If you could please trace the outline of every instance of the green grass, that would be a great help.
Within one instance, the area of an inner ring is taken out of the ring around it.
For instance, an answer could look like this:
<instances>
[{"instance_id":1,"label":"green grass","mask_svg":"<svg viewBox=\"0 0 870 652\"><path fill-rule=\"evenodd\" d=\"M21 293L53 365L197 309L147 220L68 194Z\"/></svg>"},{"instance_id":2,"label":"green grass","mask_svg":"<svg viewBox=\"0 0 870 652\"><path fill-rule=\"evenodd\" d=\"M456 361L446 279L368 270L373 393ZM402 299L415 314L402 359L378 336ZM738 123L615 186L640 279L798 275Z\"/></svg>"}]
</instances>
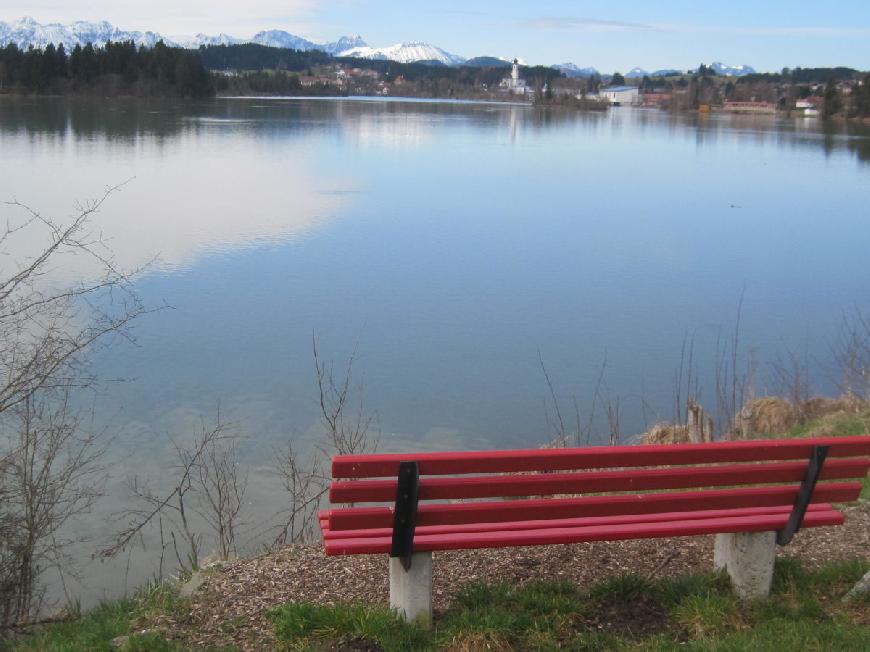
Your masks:
<instances>
[{"instance_id":1,"label":"green grass","mask_svg":"<svg viewBox=\"0 0 870 652\"><path fill-rule=\"evenodd\" d=\"M102 604L76 619L41 627L25 638L0 643L0 650L9 650L13 652L91 652L112 651L111 641L117 637L128 636L127 644L120 648L123 652L174 652L187 649L180 644L166 639L161 634L152 632L141 634L133 631L133 623L145 614L176 613L185 606L185 601L179 598L175 590L165 585L143 588L135 597Z\"/></svg>"},{"instance_id":2,"label":"green grass","mask_svg":"<svg viewBox=\"0 0 870 652\"><path fill-rule=\"evenodd\" d=\"M856 412L850 411L840 411L817 418L795 426L782 436L786 438L832 437L839 437L856 436L870 434L870 410L864 409ZM870 473L861 480L863 485L859 500L870 501Z\"/></svg>"},{"instance_id":3,"label":"green grass","mask_svg":"<svg viewBox=\"0 0 870 652\"><path fill-rule=\"evenodd\" d=\"M813 437L820 436L839 437L864 435L870 433L870 410L862 410L857 412L847 411L837 412L817 418L795 426L785 435L788 437Z\"/></svg>"},{"instance_id":4,"label":"green grass","mask_svg":"<svg viewBox=\"0 0 870 652\"><path fill-rule=\"evenodd\" d=\"M564 582L535 582L521 586L501 584L473 584L462 589L447 611L437 616L432 630L423 630L402 620L386 608L360 604L327 606L293 602L269 611L277 638L284 650L407 650L463 652L468 651L546 650L663 652L672 650L707 651L766 650L781 652L804 650L870 650L870 597L845 604L841 598L870 568L866 559L830 563L811 571L792 558L777 560L771 598L746 604L735 598L726 575L718 573L688 575L675 579L655 581L636 575L624 574L586 588ZM135 623L148 616L172 615L179 619L190 607L173 589L164 586L143 590L134 598L101 605L73 621L51 625L0 650L70 652L111 650L110 641L119 636L130 636L124 649L128 652L173 652L189 649L182 641L171 640L158 632L141 635L134 633ZM231 633L246 626L242 621L223 624L222 630Z\"/></svg>"},{"instance_id":5,"label":"green grass","mask_svg":"<svg viewBox=\"0 0 870 652\"><path fill-rule=\"evenodd\" d=\"M384 608L360 605L325 607L291 603L270 612L279 639L287 650L347 649L428 650L628 650L651 651L678 650L856 650L870 650L870 602L844 603L841 598L870 567L870 560L832 562L813 572L787 558L777 562L773 592L768 600L746 603L734 597L726 576L715 573L685 576L680 579L654 582L634 575L622 575L584 590L572 584L539 582L521 586L473 584L458 593L449 609L438 617L432 630L425 631L409 625Z\"/></svg>"}]
</instances>

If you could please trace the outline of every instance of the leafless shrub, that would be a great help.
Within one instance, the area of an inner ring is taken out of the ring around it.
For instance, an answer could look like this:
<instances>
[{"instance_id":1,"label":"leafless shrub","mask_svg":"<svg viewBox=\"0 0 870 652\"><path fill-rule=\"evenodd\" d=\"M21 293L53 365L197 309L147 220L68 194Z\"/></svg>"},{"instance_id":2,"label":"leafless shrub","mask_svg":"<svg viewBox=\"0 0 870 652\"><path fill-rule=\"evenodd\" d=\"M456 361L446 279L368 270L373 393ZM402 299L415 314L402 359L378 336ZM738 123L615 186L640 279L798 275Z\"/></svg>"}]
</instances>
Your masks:
<instances>
[{"instance_id":1,"label":"leafless shrub","mask_svg":"<svg viewBox=\"0 0 870 652\"><path fill-rule=\"evenodd\" d=\"M114 536L113 541L97 553L104 558L114 557L143 536L147 528L158 526L161 543L161 569L167 549L174 554L178 567L183 573L198 569L204 538L194 519L194 515L200 515L211 530L221 559L227 559L236 549L235 535L247 480L240 471L235 451L235 437L217 415L216 424L209 426L203 423L192 444L184 445L173 442L176 454L176 462L172 469L175 479L169 492L155 493L146 482L135 476L127 481L128 490L139 505L125 511L121 516L127 521L127 526Z\"/></svg>"},{"instance_id":2,"label":"leafless shrub","mask_svg":"<svg viewBox=\"0 0 870 652\"><path fill-rule=\"evenodd\" d=\"M278 476L289 500L288 507L277 515L281 521L272 545L276 547L312 540L317 530L317 511L321 500L327 490L328 480L324 474L321 459L317 454L308 463L304 463L290 441L282 450L277 451L274 473Z\"/></svg>"},{"instance_id":3,"label":"leafless shrub","mask_svg":"<svg viewBox=\"0 0 870 652\"><path fill-rule=\"evenodd\" d=\"M788 348L784 355L778 355L771 364L774 381L774 385L782 396L789 401L795 412L796 421L800 423L805 421L809 416L807 412L811 394L811 386L808 354L801 355Z\"/></svg>"},{"instance_id":4,"label":"leafless shrub","mask_svg":"<svg viewBox=\"0 0 870 652\"><path fill-rule=\"evenodd\" d=\"M32 619L41 606L41 580L46 570L52 567L64 574L72 569L65 552L72 541L65 537L65 527L73 517L90 509L100 493L103 477L99 462L104 447L93 433L84 432L70 403L72 392L93 386L97 380L88 366L88 354L96 345L109 345L115 337L131 339L129 324L146 311L132 287L134 274L118 270L108 249L90 229L90 220L117 187L108 189L100 199L78 207L77 213L67 224L58 222L17 201L0 203L0 259L4 263L0 271L0 590L0 621L4 623ZM54 273L70 260L86 260L96 271L88 279L74 280L72 273L62 277Z\"/></svg>"},{"instance_id":5,"label":"leafless shrub","mask_svg":"<svg viewBox=\"0 0 870 652\"><path fill-rule=\"evenodd\" d=\"M66 536L65 527L74 517L89 511L102 492L104 476L100 460L105 448L94 434L82 432L76 415L69 406L69 392L57 390L49 395L41 391L33 393L0 416L5 447L8 451L0 466L0 493L3 499L0 511L2 578L3 591L0 595L0 614L3 624L33 618L42 606L41 577L50 567L60 572L71 572L70 561L65 552L76 541Z\"/></svg>"},{"instance_id":6,"label":"leafless shrub","mask_svg":"<svg viewBox=\"0 0 870 652\"><path fill-rule=\"evenodd\" d=\"M211 440L204 450L202 461L198 466L198 486L200 499L197 511L208 524L214 534L217 552L221 560L226 560L238 554L236 543L236 533L247 485L247 473L242 471L238 460L236 440L230 437L223 446L218 438Z\"/></svg>"},{"instance_id":7,"label":"leafless shrub","mask_svg":"<svg viewBox=\"0 0 870 652\"><path fill-rule=\"evenodd\" d=\"M132 321L146 311L132 286L133 273L119 271L103 243L89 231L89 221L116 188L109 189L99 200L83 205L69 224L63 225L16 201L3 204L18 219L7 218L4 228L0 229L0 256L10 267L0 273L0 413L26 400L37 391L48 388L71 388L91 385L96 380L87 367L86 351L99 342L107 343L110 335L131 338L128 327ZM95 280L60 284L50 278L51 270L64 261L84 257L97 263L99 271ZM30 241L42 239L43 244L35 248L25 239L25 234Z\"/></svg>"},{"instance_id":8,"label":"leafless shrub","mask_svg":"<svg viewBox=\"0 0 870 652\"><path fill-rule=\"evenodd\" d=\"M732 334L727 340L723 338L721 329L716 340L714 361L715 377L715 389L717 408L716 421L719 425L720 435L734 438L738 430L736 426L740 412L743 406L752 400L757 364L755 352L750 351L748 356L743 353L740 336L744 295L741 293Z\"/></svg>"},{"instance_id":9,"label":"leafless shrub","mask_svg":"<svg viewBox=\"0 0 870 652\"><path fill-rule=\"evenodd\" d=\"M695 334L690 335L686 334L683 338L681 349L679 366L674 370L673 383L673 423L679 425L686 425L687 414L686 407L689 401L701 398L701 387L694 354L695 344Z\"/></svg>"},{"instance_id":10,"label":"leafless shrub","mask_svg":"<svg viewBox=\"0 0 870 652\"><path fill-rule=\"evenodd\" d=\"M576 395L571 395L571 400L573 412L573 428L568 428L564 419L559 399L540 350L538 350L539 362L549 394L550 405L545 405L545 418L549 431L547 442L564 442L564 446L573 441L575 446L590 445L597 406L602 400L602 389L604 385L607 365L607 357L605 353L590 401L586 419L582 418L578 399Z\"/></svg>"},{"instance_id":11,"label":"leafless shrub","mask_svg":"<svg viewBox=\"0 0 870 652\"><path fill-rule=\"evenodd\" d=\"M279 480L288 500L287 507L276 514L279 524L266 531L275 533L271 546L275 548L294 543L310 541L316 537L318 529L317 511L328 488L329 480L326 468L333 454L345 455L375 452L379 442L378 437L371 432L374 417L366 412L362 396L362 386L353 386L353 369L356 359L356 353L351 355L341 376L336 376L333 363L323 360L319 350L316 335L312 335L312 350L315 366L321 421L324 431L324 441L315 445L311 455L303 457L292 440L276 451L276 460L271 471ZM358 396L354 413L350 413L354 393Z\"/></svg>"},{"instance_id":12,"label":"leafless shrub","mask_svg":"<svg viewBox=\"0 0 870 652\"><path fill-rule=\"evenodd\" d=\"M843 313L839 335L832 346L832 352L837 368L837 383L842 394L846 396L854 396L864 400L870 400L870 319L860 309L856 308L852 311Z\"/></svg>"},{"instance_id":13,"label":"leafless shrub","mask_svg":"<svg viewBox=\"0 0 870 652\"><path fill-rule=\"evenodd\" d=\"M312 347L316 373L322 421L330 449L339 455L370 453L376 451L379 441L371 432L374 417L366 412L364 405L361 386L352 387L353 367L357 357L355 351L348 359L344 373L337 379L334 373L334 365L322 359L319 354L316 336L312 335ZM355 391L359 398L354 415L349 413L349 407Z\"/></svg>"},{"instance_id":14,"label":"leafless shrub","mask_svg":"<svg viewBox=\"0 0 870 652\"><path fill-rule=\"evenodd\" d=\"M607 418L609 431L609 444L613 446L620 444L621 428L620 424L621 418L621 400L619 396L612 398L608 393L604 400L604 407Z\"/></svg>"}]
</instances>

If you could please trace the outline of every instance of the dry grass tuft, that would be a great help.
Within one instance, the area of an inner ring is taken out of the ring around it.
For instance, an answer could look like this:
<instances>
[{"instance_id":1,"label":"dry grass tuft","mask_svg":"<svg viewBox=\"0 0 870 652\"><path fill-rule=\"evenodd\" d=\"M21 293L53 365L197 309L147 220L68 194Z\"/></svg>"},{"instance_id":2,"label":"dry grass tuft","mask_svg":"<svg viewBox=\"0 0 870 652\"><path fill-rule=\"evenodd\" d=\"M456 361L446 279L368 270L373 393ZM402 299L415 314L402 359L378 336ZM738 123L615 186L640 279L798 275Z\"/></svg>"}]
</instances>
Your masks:
<instances>
[{"instance_id":1,"label":"dry grass tuft","mask_svg":"<svg viewBox=\"0 0 870 652\"><path fill-rule=\"evenodd\" d=\"M827 416L831 414L845 412L859 412L867 407L867 403L859 399L853 395L845 395L834 399L821 397L814 397L803 403L800 407L801 416L806 420L816 419Z\"/></svg>"},{"instance_id":2,"label":"dry grass tuft","mask_svg":"<svg viewBox=\"0 0 870 652\"><path fill-rule=\"evenodd\" d=\"M688 426L662 422L653 426L638 438L639 443L644 444L678 444L690 442Z\"/></svg>"},{"instance_id":3,"label":"dry grass tuft","mask_svg":"<svg viewBox=\"0 0 870 652\"><path fill-rule=\"evenodd\" d=\"M769 435L784 434L798 423L799 416L798 412L790 402L780 397L761 397L753 401L747 406L751 414L751 429L753 435Z\"/></svg>"}]
</instances>

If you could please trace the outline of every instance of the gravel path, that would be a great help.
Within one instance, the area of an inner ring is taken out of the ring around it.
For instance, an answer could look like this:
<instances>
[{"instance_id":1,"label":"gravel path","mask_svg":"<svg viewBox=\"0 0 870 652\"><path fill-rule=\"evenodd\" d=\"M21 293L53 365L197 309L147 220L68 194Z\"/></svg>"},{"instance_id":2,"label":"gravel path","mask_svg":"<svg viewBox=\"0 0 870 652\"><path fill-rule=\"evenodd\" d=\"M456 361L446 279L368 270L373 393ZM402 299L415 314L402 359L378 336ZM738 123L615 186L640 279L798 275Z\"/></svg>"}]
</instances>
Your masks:
<instances>
[{"instance_id":1,"label":"gravel path","mask_svg":"<svg viewBox=\"0 0 870 652\"><path fill-rule=\"evenodd\" d=\"M290 601L309 601L317 603L353 602L388 603L388 566L386 555L326 557L319 546L294 546L271 554L230 563L208 571L201 587L194 595L189 613L145 623L185 640L188 645L235 645L244 650L270 649L274 644L270 624L263 615L268 608ZM691 537L533 547L441 552L433 558L435 612L446 608L455 592L471 581L521 583L537 580L569 580L582 586L628 571L659 577L674 577L689 572L703 572L712 568L712 537ZM845 509L846 526L804 530L798 533L792 543L777 554L799 558L810 567L835 559L870 557L870 507L865 503Z\"/></svg>"}]
</instances>

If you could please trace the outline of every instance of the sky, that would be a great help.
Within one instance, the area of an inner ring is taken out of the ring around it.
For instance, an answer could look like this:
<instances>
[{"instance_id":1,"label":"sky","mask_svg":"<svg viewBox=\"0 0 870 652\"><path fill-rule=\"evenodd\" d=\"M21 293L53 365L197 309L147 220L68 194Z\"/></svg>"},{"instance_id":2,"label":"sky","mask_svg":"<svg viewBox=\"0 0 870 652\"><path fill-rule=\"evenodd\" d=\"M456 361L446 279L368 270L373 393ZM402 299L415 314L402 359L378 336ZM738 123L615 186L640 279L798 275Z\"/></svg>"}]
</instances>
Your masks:
<instances>
[{"instance_id":1,"label":"sky","mask_svg":"<svg viewBox=\"0 0 870 652\"><path fill-rule=\"evenodd\" d=\"M69 22L75 20L107 20L124 29L151 30L170 36L225 32L246 38L263 29L283 29L307 38L331 41L342 35L360 34L374 47L405 41L424 41L466 57L485 55L520 58L532 64L574 63L598 68L601 72L626 71L636 66L651 70L663 68L687 68L714 61L748 65L768 72L786 67L843 65L870 70L870 3L866 0L730 0L726 3L700 3L695 0L573 0L503 1L446 0L422 3L392 0L147 0L0 0L0 20L10 22L28 14L41 22Z\"/></svg>"}]
</instances>

